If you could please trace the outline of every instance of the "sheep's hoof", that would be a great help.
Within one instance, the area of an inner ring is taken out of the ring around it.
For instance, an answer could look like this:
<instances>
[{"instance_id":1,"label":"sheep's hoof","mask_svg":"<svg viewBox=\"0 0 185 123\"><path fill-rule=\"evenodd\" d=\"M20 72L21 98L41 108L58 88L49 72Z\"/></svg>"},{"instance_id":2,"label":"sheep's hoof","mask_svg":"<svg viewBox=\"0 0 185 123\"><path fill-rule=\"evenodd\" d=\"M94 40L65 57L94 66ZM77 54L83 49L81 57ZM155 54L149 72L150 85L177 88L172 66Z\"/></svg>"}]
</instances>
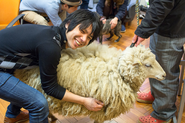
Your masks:
<instances>
[{"instance_id":1,"label":"sheep's hoof","mask_svg":"<svg viewBox=\"0 0 185 123\"><path fill-rule=\"evenodd\" d=\"M118 38L117 40L113 41L115 42L119 42Z\"/></svg>"},{"instance_id":2,"label":"sheep's hoof","mask_svg":"<svg viewBox=\"0 0 185 123\"><path fill-rule=\"evenodd\" d=\"M109 40L113 37L111 36L105 39Z\"/></svg>"}]
</instances>

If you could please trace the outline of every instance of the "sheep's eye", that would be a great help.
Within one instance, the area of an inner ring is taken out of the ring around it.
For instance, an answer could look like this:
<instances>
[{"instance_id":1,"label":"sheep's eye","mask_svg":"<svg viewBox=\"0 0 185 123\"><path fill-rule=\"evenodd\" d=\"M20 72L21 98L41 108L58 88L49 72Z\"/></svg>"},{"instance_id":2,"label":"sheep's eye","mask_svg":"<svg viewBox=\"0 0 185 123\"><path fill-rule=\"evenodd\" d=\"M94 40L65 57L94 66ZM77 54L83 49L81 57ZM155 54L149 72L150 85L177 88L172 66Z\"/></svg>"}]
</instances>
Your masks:
<instances>
[{"instance_id":1,"label":"sheep's eye","mask_svg":"<svg viewBox=\"0 0 185 123\"><path fill-rule=\"evenodd\" d=\"M149 64L145 64L146 67L153 67Z\"/></svg>"}]
</instances>

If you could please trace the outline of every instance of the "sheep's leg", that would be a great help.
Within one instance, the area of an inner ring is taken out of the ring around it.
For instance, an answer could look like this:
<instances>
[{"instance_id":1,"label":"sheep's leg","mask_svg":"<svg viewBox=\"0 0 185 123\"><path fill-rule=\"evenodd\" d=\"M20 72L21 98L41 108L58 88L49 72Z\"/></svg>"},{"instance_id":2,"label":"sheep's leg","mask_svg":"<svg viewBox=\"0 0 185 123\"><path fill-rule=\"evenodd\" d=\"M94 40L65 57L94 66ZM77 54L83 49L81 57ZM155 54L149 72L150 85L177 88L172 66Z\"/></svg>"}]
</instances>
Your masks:
<instances>
[{"instance_id":1,"label":"sheep's leg","mask_svg":"<svg viewBox=\"0 0 185 123\"><path fill-rule=\"evenodd\" d=\"M111 39L113 36L114 35L112 31L110 33L110 37L107 38L107 40Z\"/></svg>"},{"instance_id":2,"label":"sheep's leg","mask_svg":"<svg viewBox=\"0 0 185 123\"><path fill-rule=\"evenodd\" d=\"M99 37L99 41L102 45L103 40L102 38L103 36L104 35L100 35Z\"/></svg>"},{"instance_id":3,"label":"sheep's leg","mask_svg":"<svg viewBox=\"0 0 185 123\"><path fill-rule=\"evenodd\" d=\"M121 34L117 37L120 37L116 40L115 41L115 42L119 42L119 41L122 36Z\"/></svg>"},{"instance_id":4,"label":"sheep's leg","mask_svg":"<svg viewBox=\"0 0 185 123\"><path fill-rule=\"evenodd\" d=\"M116 32L115 35L119 37L116 41L115 39L115 42L119 42L119 41L122 36L120 33L121 32Z\"/></svg>"},{"instance_id":5,"label":"sheep's leg","mask_svg":"<svg viewBox=\"0 0 185 123\"><path fill-rule=\"evenodd\" d=\"M48 116L51 120L51 123L55 123L57 119L50 111Z\"/></svg>"}]
</instances>

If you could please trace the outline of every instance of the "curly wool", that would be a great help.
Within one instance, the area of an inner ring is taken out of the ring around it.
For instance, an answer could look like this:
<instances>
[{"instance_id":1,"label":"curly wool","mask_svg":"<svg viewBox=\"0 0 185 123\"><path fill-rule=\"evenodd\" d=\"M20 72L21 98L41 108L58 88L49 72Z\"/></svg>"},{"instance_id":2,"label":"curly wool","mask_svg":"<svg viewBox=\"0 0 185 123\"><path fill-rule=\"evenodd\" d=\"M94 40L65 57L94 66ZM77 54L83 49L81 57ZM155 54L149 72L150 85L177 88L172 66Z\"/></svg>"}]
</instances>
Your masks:
<instances>
[{"instance_id":1,"label":"curly wool","mask_svg":"<svg viewBox=\"0 0 185 123\"><path fill-rule=\"evenodd\" d=\"M86 97L92 97L97 99L103 102L105 106L103 107L101 111L95 112L87 110L84 106L79 104L68 102L64 102L45 94L41 87L39 71L39 68L28 70L17 70L14 75L20 79L20 80L42 92L48 101L49 107L52 112L61 114L64 116L73 116L86 115L100 123L104 121L109 120L118 116L122 113L128 112L133 106L136 100L136 94L142 84L146 78L145 74L141 71L136 70L132 64L133 62L133 57L139 58L141 62L146 57L151 57L151 53L150 50L143 47L138 46L137 48L128 48L122 52L122 51L115 48L111 48L107 45L101 45L95 42L86 47L80 48L75 50L69 49L63 50L61 54L61 58L57 69L58 81L59 84L68 90L76 94Z\"/></svg>"}]
</instances>

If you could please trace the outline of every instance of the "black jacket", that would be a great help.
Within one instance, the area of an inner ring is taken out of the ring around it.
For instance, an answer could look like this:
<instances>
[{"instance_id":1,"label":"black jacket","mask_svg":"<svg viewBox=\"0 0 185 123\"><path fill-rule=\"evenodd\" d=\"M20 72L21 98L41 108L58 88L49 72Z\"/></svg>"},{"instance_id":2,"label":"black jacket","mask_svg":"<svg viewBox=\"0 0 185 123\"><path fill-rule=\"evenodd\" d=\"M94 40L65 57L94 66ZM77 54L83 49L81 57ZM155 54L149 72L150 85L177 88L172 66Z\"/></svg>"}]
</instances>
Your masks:
<instances>
[{"instance_id":1,"label":"black jacket","mask_svg":"<svg viewBox=\"0 0 185 123\"><path fill-rule=\"evenodd\" d=\"M154 32L162 36L173 38L178 38L185 37L185 0L150 0L150 6L146 13L146 15L144 19L142 20L141 25L139 25L135 32L135 34L139 36L139 37L146 38L150 37Z\"/></svg>"},{"instance_id":2,"label":"black jacket","mask_svg":"<svg viewBox=\"0 0 185 123\"><path fill-rule=\"evenodd\" d=\"M31 24L22 24L24 25L20 25L4 29L0 31L0 68L11 69L17 69L24 68L28 66L37 65L39 65L41 81L43 90L49 95L59 99L62 99L65 93L66 89L60 86L57 82L57 66L59 62L61 55L61 46L64 45L64 40L66 40L66 36L65 34L66 30L67 29L53 26L46 26ZM58 42L57 42L55 38L59 34L61 35L60 41L58 37Z\"/></svg>"}]
</instances>

